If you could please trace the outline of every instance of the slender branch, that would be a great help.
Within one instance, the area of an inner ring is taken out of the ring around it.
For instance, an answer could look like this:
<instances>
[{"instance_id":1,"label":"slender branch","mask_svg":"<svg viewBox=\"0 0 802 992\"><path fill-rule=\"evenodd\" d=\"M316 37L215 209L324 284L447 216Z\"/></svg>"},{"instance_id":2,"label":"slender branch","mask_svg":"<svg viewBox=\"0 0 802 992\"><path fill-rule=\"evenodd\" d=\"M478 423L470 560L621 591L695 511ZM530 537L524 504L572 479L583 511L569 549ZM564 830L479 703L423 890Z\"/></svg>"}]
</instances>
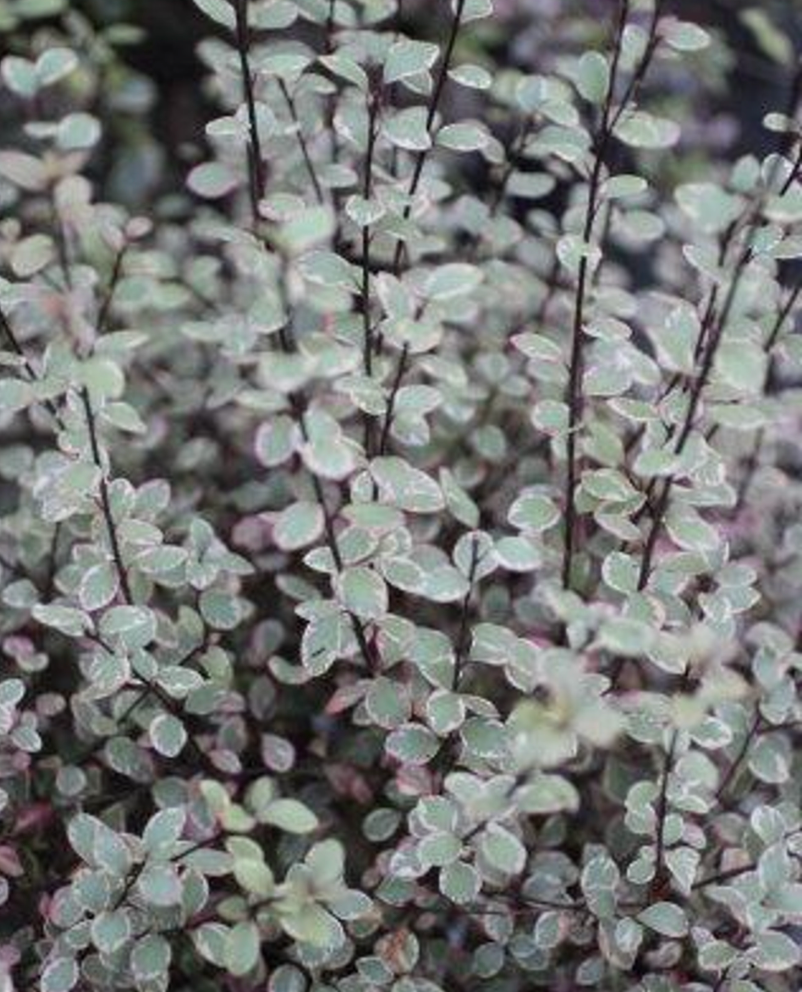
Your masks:
<instances>
[{"instance_id":1,"label":"slender branch","mask_svg":"<svg viewBox=\"0 0 802 992\"><path fill-rule=\"evenodd\" d=\"M756 870L757 866L753 861L743 866L721 871L705 878L694 882L691 887L693 891L698 891L712 885L720 884L731 880L749 872Z\"/></svg>"},{"instance_id":2,"label":"slender branch","mask_svg":"<svg viewBox=\"0 0 802 992\"><path fill-rule=\"evenodd\" d=\"M409 362L410 351L409 345L405 343L400 355L387 403L384 421L379 444L379 454L384 455L387 451L389 443L391 429L393 424L397 399Z\"/></svg>"},{"instance_id":3,"label":"slender branch","mask_svg":"<svg viewBox=\"0 0 802 992\"><path fill-rule=\"evenodd\" d=\"M650 895L651 899L658 898L664 882L665 862L665 826L668 813L668 789L670 778L673 768L678 740L678 733L675 729L672 734L664 764L656 812L657 822L657 829L655 851L655 872L652 882Z\"/></svg>"},{"instance_id":4,"label":"slender branch","mask_svg":"<svg viewBox=\"0 0 802 992\"><path fill-rule=\"evenodd\" d=\"M455 659L452 677L452 691L457 692L460 686L468 645L470 609L470 603L473 592L479 560L479 545L478 538L474 537L472 543L468 578L468 587L462 602L458 635L456 640Z\"/></svg>"},{"instance_id":5,"label":"slender branch","mask_svg":"<svg viewBox=\"0 0 802 992\"><path fill-rule=\"evenodd\" d=\"M326 542L338 573L343 571L344 563L339 546L333 518L326 501L322 483L317 475L310 471L310 475L316 499L323 514ZM348 614L362 657L369 670L374 670L378 664L378 659L368 640L364 625L357 616L350 612ZM304 401L301 395L291 391L287 396L294 419L298 426L303 442L309 444L310 438L305 417ZM296 344L289 324L279 330L278 337L281 349L287 355L295 353Z\"/></svg>"},{"instance_id":6,"label":"slender branch","mask_svg":"<svg viewBox=\"0 0 802 992\"><path fill-rule=\"evenodd\" d=\"M462 21L466 0L456 0L448 37L428 107L425 125L430 138L446 82L456 42ZM387 404L380 448L382 454L386 451L394 414L395 401L408 367L410 352L409 347L405 343L397 361L394 382ZM422 176L423 168L429 152L428 148L417 153L407 192L408 201L404 208L403 219L408 220L411 214L413 202ZM394 254L392 268L394 276L399 277L406 252L406 243L398 240ZM383 335L377 335L375 340L377 353L381 354L383 346Z\"/></svg>"},{"instance_id":7,"label":"slender branch","mask_svg":"<svg viewBox=\"0 0 802 992\"><path fill-rule=\"evenodd\" d=\"M769 175L753 201L743 224L743 246L737 259L720 314L716 320L715 313L716 294L711 296L697 348L701 345L701 367L692 386L684 423L673 452L680 455L695 426L697 409L713 368L714 361L728 321L742 279L755 254L752 245L753 236L763 220L765 201L775 183L780 161L779 155L774 161ZM638 588L641 592L648 584L655 550L669 504L675 477L671 475L666 478L656 503L641 562ZM795 76L791 94L791 116L796 114L802 76L802 66ZM782 325L781 321L775 328L774 340ZM728 231L728 238L733 238L736 227Z\"/></svg>"},{"instance_id":8,"label":"slender branch","mask_svg":"<svg viewBox=\"0 0 802 992\"><path fill-rule=\"evenodd\" d=\"M251 35L248 17L248 0L234 0L235 18L235 37L241 72L244 98L248 117L249 140L247 150L251 212L253 224L257 226L260 220L259 203L264 194L266 183L266 173L258 125L253 77L249 55Z\"/></svg>"},{"instance_id":9,"label":"slender branch","mask_svg":"<svg viewBox=\"0 0 802 992\"><path fill-rule=\"evenodd\" d=\"M771 354L784 325L802 293L802 277L800 277L781 308L764 345L764 351L768 357L768 361L762 390L764 395L769 392L774 376L775 357ZM765 429L761 428L758 432L752 450L747 459L743 474L738 487L733 513L737 513L744 503L759 463L760 454L765 438Z\"/></svg>"},{"instance_id":10,"label":"slender branch","mask_svg":"<svg viewBox=\"0 0 802 992\"><path fill-rule=\"evenodd\" d=\"M91 454L95 464L100 473L100 494L101 508L106 525L113 558L119 581L121 591L125 602L129 605L133 603L133 599L126 569L124 565L115 522L113 516L108 484L102 461L98 438L95 418L88 389L85 385L81 390L80 394L85 413L90 442Z\"/></svg>"},{"instance_id":11,"label":"slender branch","mask_svg":"<svg viewBox=\"0 0 802 992\"><path fill-rule=\"evenodd\" d=\"M505 164L489 203L489 218L495 218L505 198L508 186L519 158L523 152L532 129L533 121L528 115L521 123L517 134L509 150Z\"/></svg>"},{"instance_id":12,"label":"slender branch","mask_svg":"<svg viewBox=\"0 0 802 992\"><path fill-rule=\"evenodd\" d=\"M755 738L760 733L762 718L758 707L756 708L753 720L735 757L727 769L720 782L715 795L716 801L720 802L730 784L739 770L748 753L750 747Z\"/></svg>"},{"instance_id":13,"label":"slender branch","mask_svg":"<svg viewBox=\"0 0 802 992\"><path fill-rule=\"evenodd\" d=\"M96 324L97 335L102 335L106 331L111 313L111 309L122 272L124 260L131 243L126 239L123 244L116 253L108 285L103 299L99 308Z\"/></svg>"},{"instance_id":14,"label":"slender branch","mask_svg":"<svg viewBox=\"0 0 802 992\"><path fill-rule=\"evenodd\" d=\"M279 87L285 100L293 122L297 139L307 171L315 193L318 203L322 205L325 201L322 189L308 146L306 139L303 133L300 120L295 102L284 81L279 79Z\"/></svg>"},{"instance_id":15,"label":"slender branch","mask_svg":"<svg viewBox=\"0 0 802 992\"><path fill-rule=\"evenodd\" d=\"M4 311L0 306L0 327L11 349L20 359L30 382L34 383L39 381L40 377L24 350L12 327L10 322ZM58 409L53 401L46 398L43 402L44 407L53 418L60 429L65 429L65 424Z\"/></svg>"},{"instance_id":16,"label":"slender branch","mask_svg":"<svg viewBox=\"0 0 802 992\"><path fill-rule=\"evenodd\" d=\"M455 45L462 21L466 0L457 0L455 5L447 42L427 110L425 128L430 137L447 79ZM403 219L407 221L412 211L412 202L417 192L424 166L430 150L431 147L419 151L416 156L407 193L408 202L403 210ZM398 240L393 261L393 272L399 274L406 251L406 243Z\"/></svg>"},{"instance_id":17,"label":"slender branch","mask_svg":"<svg viewBox=\"0 0 802 992\"><path fill-rule=\"evenodd\" d=\"M562 583L564 588L570 588L574 550L577 538L576 492L579 480L579 469L577 455L577 435L581 425L584 403L582 389L582 379L584 367L584 318L589 266L588 253L597 211L604 161L614 125L621 113L613 115L613 104L623 43L624 31L629 17L629 0L621 0L606 95L603 105L601 122L594 143L595 151L589 182L587 203L582 233L583 251L579 265L573 315L569 376L565 400L568 407L568 429L566 441L566 453L567 467L564 500L565 514Z\"/></svg>"},{"instance_id":18,"label":"slender branch","mask_svg":"<svg viewBox=\"0 0 802 992\"><path fill-rule=\"evenodd\" d=\"M363 319L363 370L366 377L371 378L373 373L373 354L374 350L373 331L371 320L371 275L370 271L371 235L369 225L365 224L361 230L362 276L361 295L361 304ZM372 91L368 99L368 129L367 148L365 158L362 195L366 202L370 200L372 193L372 178L378 116L380 109L380 88ZM364 447L368 458L372 457L373 446L374 422L372 414L365 410L364 415Z\"/></svg>"},{"instance_id":19,"label":"slender branch","mask_svg":"<svg viewBox=\"0 0 802 992\"><path fill-rule=\"evenodd\" d=\"M66 229L58 209L54 187L51 186L49 192L53 231L58 260L65 286L70 292L73 288L73 284L70 263L70 255Z\"/></svg>"},{"instance_id":20,"label":"slender branch","mask_svg":"<svg viewBox=\"0 0 802 992\"><path fill-rule=\"evenodd\" d=\"M674 455L680 456L695 426L698 407L712 371L716 354L725 329L740 282L747 267L752 258L752 251L749 245L750 237L762 214L762 209L756 212L754 223L750 223L746 246L739 256L720 316L708 333L700 370L693 384L683 425L674 447ZM676 476L670 475L666 479L654 506L654 511L642 557L638 583L639 592L645 589L650 577L654 553L668 507Z\"/></svg>"}]
</instances>

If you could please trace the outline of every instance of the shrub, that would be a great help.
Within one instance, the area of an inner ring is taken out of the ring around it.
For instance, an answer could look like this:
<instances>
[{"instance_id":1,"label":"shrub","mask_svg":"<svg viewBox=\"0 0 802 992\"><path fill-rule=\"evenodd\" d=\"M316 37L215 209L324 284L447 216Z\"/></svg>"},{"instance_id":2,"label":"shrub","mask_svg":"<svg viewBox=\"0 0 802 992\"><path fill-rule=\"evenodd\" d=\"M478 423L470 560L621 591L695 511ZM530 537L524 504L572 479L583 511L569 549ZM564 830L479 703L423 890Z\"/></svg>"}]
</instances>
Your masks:
<instances>
[{"instance_id":1,"label":"shrub","mask_svg":"<svg viewBox=\"0 0 802 992\"><path fill-rule=\"evenodd\" d=\"M766 144L739 158L710 122L732 56L725 38L646 0L544 6L535 71L498 61L510 23L485 0L454 0L411 14L387 0L194 0L208 19L205 96L217 113L191 147L159 149L149 125L153 88L125 60L136 33L119 22L100 26L66 4L22 1L0 6L5 146L0 153L0 333L2 648L0 692L0 988L48 992L179 989L283 992L574 989L792 991L802 980L802 825L798 758L802 545L797 364L802 151L791 45L760 7L742 18L792 95L782 110L765 116ZM185 162L186 185L170 181L174 162Z\"/></svg>"}]
</instances>

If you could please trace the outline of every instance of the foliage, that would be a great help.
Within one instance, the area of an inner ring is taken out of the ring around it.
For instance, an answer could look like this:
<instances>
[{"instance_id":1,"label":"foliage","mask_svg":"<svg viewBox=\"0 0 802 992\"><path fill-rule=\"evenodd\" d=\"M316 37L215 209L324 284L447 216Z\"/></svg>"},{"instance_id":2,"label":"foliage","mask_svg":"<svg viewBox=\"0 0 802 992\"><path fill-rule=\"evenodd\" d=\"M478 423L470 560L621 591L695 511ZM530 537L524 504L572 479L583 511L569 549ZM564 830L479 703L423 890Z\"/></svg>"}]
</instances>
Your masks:
<instances>
[{"instance_id":1,"label":"foliage","mask_svg":"<svg viewBox=\"0 0 802 992\"><path fill-rule=\"evenodd\" d=\"M592 4L547 4L537 68L495 61L505 21L488 0L442 0L414 33L392 0L194 0L209 24L200 52L216 114L190 150L185 187L159 186L156 140L146 129L153 95L125 60L136 34L120 23L98 27L64 3L0 2L2 98L18 126L0 153L0 429L0 901L0 989L314 992L577 989L791 992L802 980L802 824L799 765L802 559L797 312L802 291L802 137L792 43L762 7L745 10L742 25L785 81L791 98L765 118L766 146L739 158L706 137L701 108L732 62L726 38L647 0L621 0L606 17Z\"/></svg>"}]
</instances>

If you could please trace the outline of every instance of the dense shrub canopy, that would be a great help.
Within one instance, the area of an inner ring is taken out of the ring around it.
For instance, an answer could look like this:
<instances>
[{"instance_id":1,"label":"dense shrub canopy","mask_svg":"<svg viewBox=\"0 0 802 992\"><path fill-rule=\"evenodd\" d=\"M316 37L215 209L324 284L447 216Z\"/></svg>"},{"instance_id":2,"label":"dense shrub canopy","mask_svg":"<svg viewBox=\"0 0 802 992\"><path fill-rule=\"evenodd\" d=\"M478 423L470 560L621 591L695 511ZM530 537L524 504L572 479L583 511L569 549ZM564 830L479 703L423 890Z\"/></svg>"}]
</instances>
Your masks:
<instances>
[{"instance_id":1,"label":"dense shrub canopy","mask_svg":"<svg viewBox=\"0 0 802 992\"><path fill-rule=\"evenodd\" d=\"M199 47L208 124L180 147L160 147L151 127L154 87L128 60L137 30L57 0L0 1L2 132L0 196L0 991L434 992L602 989L647 992L791 992L802 985L802 769L799 764L802 556L798 309L802 247L802 79L792 41L795 4L784 5L788 37L767 3L743 10L735 35L774 84L777 105L743 156L715 116L735 54L725 32L689 21L668 0L544 3L516 49L508 1L441 0L406 11L391 0L195 0L208 30Z\"/></svg>"}]
</instances>

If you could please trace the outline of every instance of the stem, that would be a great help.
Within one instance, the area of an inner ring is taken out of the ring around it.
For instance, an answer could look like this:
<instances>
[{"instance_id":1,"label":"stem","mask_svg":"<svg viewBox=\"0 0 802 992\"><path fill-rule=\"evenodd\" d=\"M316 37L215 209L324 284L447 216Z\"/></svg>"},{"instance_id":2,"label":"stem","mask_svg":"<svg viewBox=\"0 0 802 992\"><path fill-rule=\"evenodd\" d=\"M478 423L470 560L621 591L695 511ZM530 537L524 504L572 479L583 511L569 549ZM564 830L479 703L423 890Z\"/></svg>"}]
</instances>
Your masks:
<instances>
[{"instance_id":1,"label":"stem","mask_svg":"<svg viewBox=\"0 0 802 992\"><path fill-rule=\"evenodd\" d=\"M674 450L676 455L680 455L694 427L699 402L712 370L717 351L727 324L740 282L753 256L751 244L752 237L763 219L763 211L766 197L771 193L779 166L779 155L774 163L769 175L754 201L743 225L744 237L744 246L737 260L719 318L715 321L715 308L716 294L711 296L697 348L702 354L702 366L693 386L683 427ZM645 588L649 579L655 549L669 503L671 491L674 483L674 476L669 476L665 481L661 494L657 501L641 564L638 586L639 592ZM791 112L786 116L795 116L802 78L802 66L796 73L791 91ZM774 343L784 320L784 316L775 326L769 339L771 348ZM728 241L734 236L734 226L727 234Z\"/></svg>"},{"instance_id":2,"label":"stem","mask_svg":"<svg viewBox=\"0 0 802 992\"><path fill-rule=\"evenodd\" d=\"M428 108L426 119L426 129L430 137L447 78L454 49L461 24L466 0L456 0L448 38ZM408 366L409 348L405 345L398 359L393 389L387 406L380 450L383 454L389 439L389 432L392 422L394 403ZM403 220L408 220L412 211L412 203L418 188L429 149L425 149L417 153L407 193L408 202L403 210ZM394 276L399 277L406 250L406 244L398 240L393 259L392 269ZM381 355L383 345L383 335L378 335L376 339L376 352Z\"/></svg>"},{"instance_id":3,"label":"stem","mask_svg":"<svg viewBox=\"0 0 802 992\"><path fill-rule=\"evenodd\" d=\"M726 791L746 757L753 741L760 731L762 717L758 708L756 708L755 715L736 756L721 779L715 797L719 803Z\"/></svg>"},{"instance_id":4,"label":"stem","mask_svg":"<svg viewBox=\"0 0 802 992\"><path fill-rule=\"evenodd\" d=\"M595 142L595 154L589 182L588 198L583 228L584 251L580 260L573 315L569 378L566 393L569 418L566 446L567 470L565 486L565 521L562 578L563 588L570 588L574 551L576 540L576 491L579 479L579 470L576 448L577 434L581 426L584 402L582 391L582 379L584 364L584 315L588 276L588 252L598 205L600 186L606 151L612 134L611 121L616 121L621 112L613 118L612 108L625 29L629 13L629 0L621 0L607 90L602 112L602 118Z\"/></svg>"},{"instance_id":5,"label":"stem","mask_svg":"<svg viewBox=\"0 0 802 992\"><path fill-rule=\"evenodd\" d=\"M470 603L473 591L479 559L479 551L478 540L475 536L472 543L471 557L468 578L468 587L462 603L459 630L456 643L454 668L452 678L452 692L458 692L461 681L468 644L470 608Z\"/></svg>"},{"instance_id":6,"label":"stem","mask_svg":"<svg viewBox=\"0 0 802 992\"><path fill-rule=\"evenodd\" d=\"M106 293L99 309L96 324L97 335L102 335L107 327L116 290L122 274L123 263L129 247L130 242L126 241L116 254Z\"/></svg>"},{"instance_id":7,"label":"stem","mask_svg":"<svg viewBox=\"0 0 802 992\"><path fill-rule=\"evenodd\" d=\"M68 291L73 290L73 284L70 263L69 249L66 230L58 210L54 188L50 188L50 201L54 238L59 265L65 285Z\"/></svg>"},{"instance_id":8,"label":"stem","mask_svg":"<svg viewBox=\"0 0 802 992\"><path fill-rule=\"evenodd\" d=\"M457 0L445 49L428 107L425 127L430 136L447 79L454 48L460 27L466 0ZM418 189L424 165L431 147L417 152L407 193L409 201L403 210L403 219L407 221L412 211L412 201ZM404 242L399 241L396 246L393 262L393 269L395 276L399 274L406 247Z\"/></svg>"},{"instance_id":9,"label":"stem","mask_svg":"<svg viewBox=\"0 0 802 992\"><path fill-rule=\"evenodd\" d=\"M308 175L312 183L317 201L322 205L325 201L321 185L318 178L301 125L294 99L287 88L283 80L278 79L279 86L288 108L292 120L296 128L296 135Z\"/></svg>"},{"instance_id":10,"label":"stem","mask_svg":"<svg viewBox=\"0 0 802 992\"><path fill-rule=\"evenodd\" d=\"M672 734L663 769L656 813L657 817L657 828L655 858L655 873L652 881L651 892L651 898L657 898L662 887L665 864L665 824L668 812L668 785L674 762L678 737L676 729Z\"/></svg>"},{"instance_id":11,"label":"stem","mask_svg":"<svg viewBox=\"0 0 802 992\"><path fill-rule=\"evenodd\" d=\"M764 395L770 392L774 374L774 358L771 354L781 331L786 321L790 315L802 291L802 277L800 277L790 293L785 303L780 310L770 333L764 345L764 351L769 356L763 388ZM743 476L738 487L735 504L733 510L734 514L741 508L745 500L758 466L761 449L765 438L765 429L761 428L757 435L751 452L747 459Z\"/></svg>"},{"instance_id":12,"label":"stem","mask_svg":"<svg viewBox=\"0 0 802 992\"><path fill-rule=\"evenodd\" d=\"M383 428L382 429L379 447L379 454L384 455L388 449L391 428L393 423L397 398L408 365L409 355L409 344L404 344L397 366L396 372L387 404Z\"/></svg>"},{"instance_id":13,"label":"stem","mask_svg":"<svg viewBox=\"0 0 802 992\"><path fill-rule=\"evenodd\" d=\"M38 382L40 378L24 350L12 327L4 310L0 307L0 327L8 342L12 351L22 360L22 364L31 383ZM52 400L46 399L42 403L53 418L60 429L65 429L65 424L58 409Z\"/></svg>"},{"instance_id":14,"label":"stem","mask_svg":"<svg viewBox=\"0 0 802 992\"><path fill-rule=\"evenodd\" d=\"M363 370L366 377L371 378L373 373L373 355L374 347L370 305L371 293L370 269L371 257L371 236L369 226L365 225L361 229L362 271L361 299L363 319ZM369 97L368 116L368 140L364 168L363 189L362 193L364 201L369 201L372 193L372 176L376 137L376 126L380 105L377 93ZM364 446L367 457L372 458L374 418L367 410L364 414Z\"/></svg>"},{"instance_id":15,"label":"stem","mask_svg":"<svg viewBox=\"0 0 802 992\"><path fill-rule=\"evenodd\" d=\"M701 368L692 388L684 422L674 448L675 455L681 455L695 425L697 411L705 387L711 374L716 354L726 326L737 290L744 272L752 257L747 238L747 246L739 257L719 319L710 329L704 350ZM655 549L669 504L675 477L671 474L666 479L656 503L641 563L637 590L642 591L649 581ZM750 236L758 221L761 213L759 209L749 229Z\"/></svg>"},{"instance_id":16,"label":"stem","mask_svg":"<svg viewBox=\"0 0 802 992\"><path fill-rule=\"evenodd\" d=\"M309 471L316 499L323 513L326 541L337 572L343 572L344 564L339 547L333 517L327 505L322 484L318 476ZM369 670L375 670L378 666L379 660L369 644L364 626L357 616L349 612L348 615L364 661ZM304 401L297 393L289 393L288 398L293 416L297 424L304 443L309 443L310 439L305 420ZM282 351L286 354L293 354L296 350L295 340L288 325L279 330L278 337Z\"/></svg>"},{"instance_id":17,"label":"stem","mask_svg":"<svg viewBox=\"0 0 802 992\"><path fill-rule=\"evenodd\" d=\"M266 182L266 173L258 127L254 86L249 57L250 39L250 28L248 20L248 0L234 0L236 46L239 58L245 104L247 109L249 131L248 156L249 189L252 219L255 228L260 220L259 203L264 193Z\"/></svg>"},{"instance_id":18,"label":"stem","mask_svg":"<svg viewBox=\"0 0 802 992\"><path fill-rule=\"evenodd\" d=\"M114 561L123 598L128 605L133 604L133 599L126 570L124 565L115 523L113 518L108 484L103 466L97 434L96 424L88 389L84 385L80 393L85 413L93 461L100 472L100 491L101 509L105 520Z\"/></svg>"}]
</instances>

